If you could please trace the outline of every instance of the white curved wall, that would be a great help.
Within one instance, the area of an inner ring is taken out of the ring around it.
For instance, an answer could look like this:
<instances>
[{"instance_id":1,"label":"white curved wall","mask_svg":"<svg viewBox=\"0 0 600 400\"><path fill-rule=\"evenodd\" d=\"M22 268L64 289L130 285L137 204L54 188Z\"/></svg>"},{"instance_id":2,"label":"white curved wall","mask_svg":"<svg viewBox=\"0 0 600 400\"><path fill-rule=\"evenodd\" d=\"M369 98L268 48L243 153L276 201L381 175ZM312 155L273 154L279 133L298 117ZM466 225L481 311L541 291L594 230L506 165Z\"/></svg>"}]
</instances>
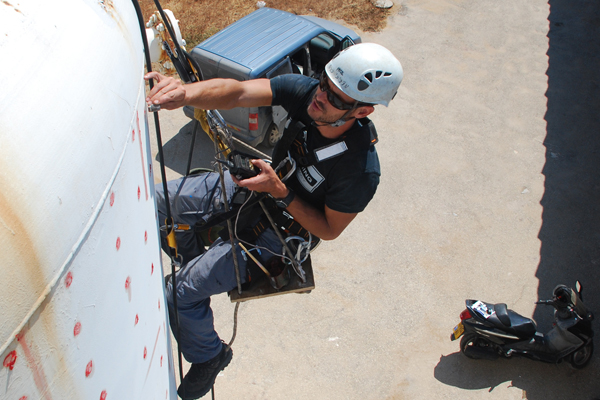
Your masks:
<instances>
[{"instance_id":1,"label":"white curved wall","mask_svg":"<svg viewBox=\"0 0 600 400\"><path fill-rule=\"evenodd\" d=\"M143 48L136 15L131 0L71 0L55 1L0 1L0 76L4 76L0 98L0 273L2 284L0 295L0 397L8 399L149 399L176 398L165 307L145 104Z\"/></svg>"}]
</instances>

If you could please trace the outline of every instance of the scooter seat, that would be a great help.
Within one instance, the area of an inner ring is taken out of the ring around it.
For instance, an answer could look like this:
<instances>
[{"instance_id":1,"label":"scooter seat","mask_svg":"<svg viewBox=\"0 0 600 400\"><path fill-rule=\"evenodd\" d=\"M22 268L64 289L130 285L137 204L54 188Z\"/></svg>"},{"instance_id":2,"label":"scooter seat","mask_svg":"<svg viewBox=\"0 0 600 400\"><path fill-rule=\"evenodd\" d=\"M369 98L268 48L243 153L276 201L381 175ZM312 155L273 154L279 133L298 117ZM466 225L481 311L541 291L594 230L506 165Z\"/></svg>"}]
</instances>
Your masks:
<instances>
[{"instance_id":1,"label":"scooter seat","mask_svg":"<svg viewBox=\"0 0 600 400\"><path fill-rule=\"evenodd\" d=\"M537 330L536 322L531 319L523 316L511 310L508 310L506 304L502 303L494 304L476 300L466 300L467 307L471 312L472 316L481 323L491 326L516 337L520 339L525 339L533 337Z\"/></svg>"},{"instance_id":2,"label":"scooter seat","mask_svg":"<svg viewBox=\"0 0 600 400\"><path fill-rule=\"evenodd\" d=\"M537 329L535 322L531 319L523 316L511 310L508 310L506 304L502 303L494 304L495 313L488 319L492 322L499 328L508 332L512 333L521 338L528 337L532 337L535 333Z\"/></svg>"}]
</instances>

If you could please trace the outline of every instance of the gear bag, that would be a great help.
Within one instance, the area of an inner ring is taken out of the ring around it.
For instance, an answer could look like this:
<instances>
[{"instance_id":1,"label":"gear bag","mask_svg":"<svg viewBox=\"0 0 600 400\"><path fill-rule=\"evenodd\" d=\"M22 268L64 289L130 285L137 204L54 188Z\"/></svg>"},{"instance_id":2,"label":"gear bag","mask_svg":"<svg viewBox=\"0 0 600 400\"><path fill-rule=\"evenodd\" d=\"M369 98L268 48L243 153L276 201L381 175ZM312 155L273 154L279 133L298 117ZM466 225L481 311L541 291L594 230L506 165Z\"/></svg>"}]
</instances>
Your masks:
<instances>
[{"instance_id":1,"label":"gear bag","mask_svg":"<svg viewBox=\"0 0 600 400\"><path fill-rule=\"evenodd\" d=\"M182 258L182 262L185 263L203 253L206 245L210 245L210 239L216 237L211 231L207 231L202 234L197 234L195 227L197 223L208 221L214 215L224 212L225 208L223 202L219 174L214 172L203 172L167 182L172 216L175 226L175 234L177 242L178 253ZM169 247L166 240L166 209L165 198L162 185L156 185L156 196L159 224L161 228L161 247L169 255ZM230 204L235 193L236 186L229 177L229 172L225 171L226 190ZM218 230L218 226L212 228Z\"/></svg>"}]
</instances>

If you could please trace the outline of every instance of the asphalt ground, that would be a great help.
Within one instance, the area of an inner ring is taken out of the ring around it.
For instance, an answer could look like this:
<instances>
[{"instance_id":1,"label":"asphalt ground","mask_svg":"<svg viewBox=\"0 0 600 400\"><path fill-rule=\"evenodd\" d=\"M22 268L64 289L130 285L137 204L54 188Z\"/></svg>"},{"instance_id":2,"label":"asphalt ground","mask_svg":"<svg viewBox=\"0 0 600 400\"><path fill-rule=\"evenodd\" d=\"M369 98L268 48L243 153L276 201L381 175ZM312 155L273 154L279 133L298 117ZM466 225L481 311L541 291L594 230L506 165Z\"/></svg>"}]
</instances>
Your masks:
<instances>
[{"instance_id":1,"label":"asphalt ground","mask_svg":"<svg viewBox=\"0 0 600 400\"><path fill-rule=\"evenodd\" d=\"M507 303L510 309L535 318L541 331L551 329L552 310L533 302L549 298L555 285L583 282L586 306L599 312L600 216L599 120L600 90L600 3L595 1L439 0L409 0L395 3L387 28L381 33L362 33L363 41L380 43L392 50L402 63L406 74L398 95L389 108L378 107L373 116L381 140L377 146L382 168L381 184L374 199L337 240L324 243L312 254L317 289L306 295L290 294L242 303L240 309L232 363L216 378L215 399L488 399L600 399L600 360L597 353L585 370L575 370L567 363L549 364L518 358L491 361L466 359L449 337L468 298ZM185 173L192 126L181 111L160 111L168 180ZM213 298L215 325L225 342L231 338L234 308L225 294ZM205 136L197 138L193 166L210 166L214 148Z\"/></svg>"}]
</instances>

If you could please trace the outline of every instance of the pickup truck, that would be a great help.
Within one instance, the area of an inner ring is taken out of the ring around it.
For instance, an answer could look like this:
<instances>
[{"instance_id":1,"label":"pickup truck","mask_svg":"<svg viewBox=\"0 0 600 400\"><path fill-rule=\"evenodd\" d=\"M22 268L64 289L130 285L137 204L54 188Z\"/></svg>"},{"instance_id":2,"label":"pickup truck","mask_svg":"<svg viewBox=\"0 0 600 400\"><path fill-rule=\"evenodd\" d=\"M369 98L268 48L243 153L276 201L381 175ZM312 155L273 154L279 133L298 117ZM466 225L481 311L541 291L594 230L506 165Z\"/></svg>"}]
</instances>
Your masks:
<instances>
[{"instance_id":1,"label":"pickup truck","mask_svg":"<svg viewBox=\"0 0 600 400\"><path fill-rule=\"evenodd\" d=\"M240 19L198 45L191 51L191 57L198 63L204 79L218 78L232 78L240 81L261 78L269 78L288 73L296 73L316 77L322 72L326 63L342 49L360 41L360 37L352 30L336 23L312 16L299 16L284 11L263 7ZM287 114L282 107L237 108L230 110L219 110L231 132L237 138L253 146L263 143L268 147L273 147L280 137L286 122ZM194 110L190 107L185 107L183 112L192 119Z\"/></svg>"}]
</instances>

